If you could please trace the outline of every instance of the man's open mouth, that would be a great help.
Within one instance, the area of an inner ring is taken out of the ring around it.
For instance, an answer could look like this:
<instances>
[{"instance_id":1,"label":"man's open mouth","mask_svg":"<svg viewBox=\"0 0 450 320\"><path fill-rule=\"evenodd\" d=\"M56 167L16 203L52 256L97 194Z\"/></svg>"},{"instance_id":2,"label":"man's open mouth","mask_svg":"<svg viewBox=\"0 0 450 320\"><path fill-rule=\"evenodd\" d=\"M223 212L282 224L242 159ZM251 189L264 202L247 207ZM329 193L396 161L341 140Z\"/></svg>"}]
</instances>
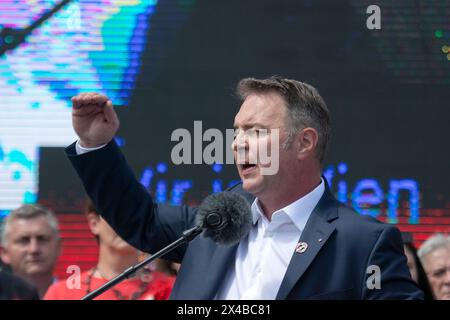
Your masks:
<instances>
[{"instance_id":1,"label":"man's open mouth","mask_svg":"<svg viewBox=\"0 0 450 320\"><path fill-rule=\"evenodd\" d=\"M251 172L252 170L257 168L257 165L255 164L246 163L241 165L240 165L242 173L245 174Z\"/></svg>"}]
</instances>

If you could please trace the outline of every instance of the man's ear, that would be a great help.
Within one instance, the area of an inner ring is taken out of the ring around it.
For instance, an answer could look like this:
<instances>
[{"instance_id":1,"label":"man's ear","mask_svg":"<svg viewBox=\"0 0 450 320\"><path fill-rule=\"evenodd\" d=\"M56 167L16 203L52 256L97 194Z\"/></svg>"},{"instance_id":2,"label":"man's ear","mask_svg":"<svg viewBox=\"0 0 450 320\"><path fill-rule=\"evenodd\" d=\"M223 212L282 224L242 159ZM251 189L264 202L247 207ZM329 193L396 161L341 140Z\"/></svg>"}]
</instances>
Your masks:
<instances>
[{"instance_id":1,"label":"man's ear","mask_svg":"<svg viewBox=\"0 0 450 320\"><path fill-rule=\"evenodd\" d=\"M308 127L301 130L298 134L296 138L296 144L297 156L299 160L303 160L312 156L314 156L318 142L318 133L316 129Z\"/></svg>"},{"instance_id":2,"label":"man's ear","mask_svg":"<svg viewBox=\"0 0 450 320\"><path fill-rule=\"evenodd\" d=\"M97 236L99 233L99 225L100 219L99 215L96 214L92 212L90 212L86 214L89 227L92 233Z\"/></svg>"},{"instance_id":3,"label":"man's ear","mask_svg":"<svg viewBox=\"0 0 450 320\"><path fill-rule=\"evenodd\" d=\"M1 246L0 247L0 254L1 260L2 260L4 264L10 264L10 258L8 252L8 251L3 245Z\"/></svg>"}]
</instances>

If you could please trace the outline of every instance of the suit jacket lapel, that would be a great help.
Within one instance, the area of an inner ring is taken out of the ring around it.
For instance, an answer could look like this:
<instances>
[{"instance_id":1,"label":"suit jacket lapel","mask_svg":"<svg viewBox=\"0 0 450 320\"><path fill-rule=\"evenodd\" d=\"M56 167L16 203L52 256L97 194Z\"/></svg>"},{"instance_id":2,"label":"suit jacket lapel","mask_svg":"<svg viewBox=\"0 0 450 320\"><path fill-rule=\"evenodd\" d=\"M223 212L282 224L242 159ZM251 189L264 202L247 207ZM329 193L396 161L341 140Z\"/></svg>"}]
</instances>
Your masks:
<instances>
[{"instance_id":1,"label":"suit jacket lapel","mask_svg":"<svg viewBox=\"0 0 450 320\"><path fill-rule=\"evenodd\" d=\"M305 242L308 246L306 250L302 253L294 252L282 282L278 293L275 299L286 299L286 298L292 289L302 276L331 235L336 228L328 222L338 218L337 214L336 201L330 192L325 181L325 190L324 194L316 207L313 211L305 227L299 240L299 242Z\"/></svg>"},{"instance_id":2,"label":"suit jacket lapel","mask_svg":"<svg viewBox=\"0 0 450 320\"><path fill-rule=\"evenodd\" d=\"M337 218L337 201L331 193L325 178L323 177L325 184L325 190L324 194L311 215L300 238L299 242L304 242L308 243L308 248L303 254L294 253L277 295L276 299L285 299L312 262L320 250L325 244L335 229L329 222ZM213 299L224 282L224 278L227 274L230 268L234 267L235 257L238 246L238 244L231 246L217 246L205 275L205 281L198 284L197 291L202 295L197 299ZM234 191L240 193L246 197L251 204L255 198L242 190L242 186L238 186Z\"/></svg>"}]
</instances>

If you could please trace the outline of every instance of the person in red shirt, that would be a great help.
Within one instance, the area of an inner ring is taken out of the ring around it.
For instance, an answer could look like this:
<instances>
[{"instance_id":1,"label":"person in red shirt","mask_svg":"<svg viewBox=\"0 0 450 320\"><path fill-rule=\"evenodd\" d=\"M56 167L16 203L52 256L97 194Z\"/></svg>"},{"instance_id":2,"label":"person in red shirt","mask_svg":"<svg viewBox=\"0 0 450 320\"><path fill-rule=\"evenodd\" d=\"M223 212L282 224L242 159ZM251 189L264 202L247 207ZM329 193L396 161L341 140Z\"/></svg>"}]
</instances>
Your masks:
<instances>
[{"instance_id":1,"label":"person in red shirt","mask_svg":"<svg viewBox=\"0 0 450 320\"><path fill-rule=\"evenodd\" d=\"M97 239L99 244L99 256L97 265L88 271L81 273L79 281L73 281L74 274L66 280L60 281L54 284L49 288L44 297L45 300L78 300L101 286L111 279L122 273L127 268L138 263L140 259L140 252L120 238L106 222L97 212L91 203L88 206L87 218L90 229ZM176 277L171 277L159 272L153 271L151 267L145 267L133 277L125 280L115 286L97 297L98 300L167 300L169 296Z\"/></svg>"}]
</instances>

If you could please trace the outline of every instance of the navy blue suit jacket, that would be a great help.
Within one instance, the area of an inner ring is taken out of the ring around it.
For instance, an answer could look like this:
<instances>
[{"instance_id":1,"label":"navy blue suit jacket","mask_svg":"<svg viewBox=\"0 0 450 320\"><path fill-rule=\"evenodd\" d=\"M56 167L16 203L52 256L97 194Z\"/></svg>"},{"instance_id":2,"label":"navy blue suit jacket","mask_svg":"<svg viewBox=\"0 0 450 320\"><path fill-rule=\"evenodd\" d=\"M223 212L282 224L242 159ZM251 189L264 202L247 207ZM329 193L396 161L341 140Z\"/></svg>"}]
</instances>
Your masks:
<instances>
[{"instance_id":1,"label":"navy blue suit jacket","mask_svg":"<svg viewBox=\"0 0 450 320\"><path fill-rule=\"evenodd\" d=\"M359 215L349 208L337 201L326 186L326 191L311 215L299 240L308 243L308 249L302 254L294 253L276 297L278 299L422 299L422 293L411 279L404 254L400 232L396 227L382 223L372 218ZM76 155L74 143L65 150L80 177L88 194L104 218L123 239L142 251L153 253L180 237L183 231L195 225L196 209L187 206L173 207L156 204L147 191L136 179L131 169L115 143L111 142L102 149L81 155ZM173 299L214 299L229 269L234 266L237 245L229 246L221 246L201 236L195 239L188 245L181 246L169 254L165 258L172 261L182 263L171 297ZM369 266L377 266L381 272L380 288L367 285L367 280L372 285L377 283L372 277L375 273ZM241 193L252 203L254 197L242 190L242 186L238 185L229 191Z\"/></svg>"}]
</instances>

